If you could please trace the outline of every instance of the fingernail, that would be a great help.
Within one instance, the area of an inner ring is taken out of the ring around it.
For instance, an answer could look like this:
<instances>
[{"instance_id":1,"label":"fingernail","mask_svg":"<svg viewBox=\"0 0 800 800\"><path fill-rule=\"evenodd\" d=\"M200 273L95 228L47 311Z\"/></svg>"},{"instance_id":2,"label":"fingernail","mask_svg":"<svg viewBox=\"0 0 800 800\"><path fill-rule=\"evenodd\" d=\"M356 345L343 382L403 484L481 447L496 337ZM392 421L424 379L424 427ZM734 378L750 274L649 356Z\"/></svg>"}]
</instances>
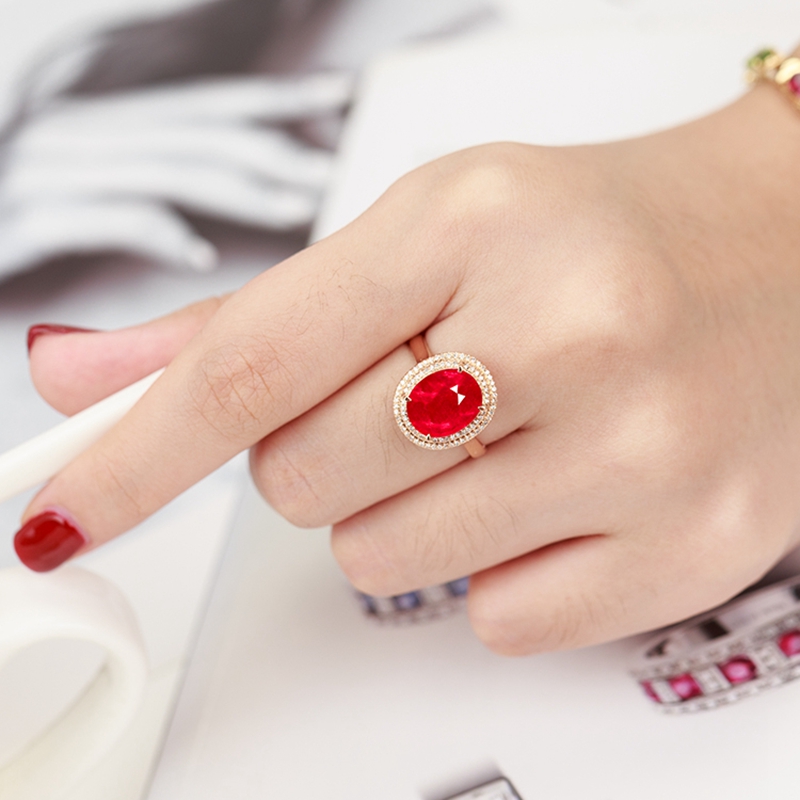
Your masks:
<instances>
[{"instance_id":1,"label":"fingernail","mask_svg":"<svg viewBox=\"0 0 800 800\"><path fill-rule=\"evenodd\" d=\"M26 522L14 536L14 547L19 558L25 566L36 572L46 572L54 569L62 564L88 543L88 538L66 514L60 511L51 509L39 514Z\"/></svg>"},{"instance_id":2,"label":"fingernail","mask_svg":"<svg viewBox=\"0 0 800 800\"><path fill-rule=\"evenodd\" d=\"M61 334L65 334L81 332L96 332L96 330L55 324L36 324L29 328L27 334L27 346L29 354L36 339L43 335Z\"/></svg>"}]
</instances>

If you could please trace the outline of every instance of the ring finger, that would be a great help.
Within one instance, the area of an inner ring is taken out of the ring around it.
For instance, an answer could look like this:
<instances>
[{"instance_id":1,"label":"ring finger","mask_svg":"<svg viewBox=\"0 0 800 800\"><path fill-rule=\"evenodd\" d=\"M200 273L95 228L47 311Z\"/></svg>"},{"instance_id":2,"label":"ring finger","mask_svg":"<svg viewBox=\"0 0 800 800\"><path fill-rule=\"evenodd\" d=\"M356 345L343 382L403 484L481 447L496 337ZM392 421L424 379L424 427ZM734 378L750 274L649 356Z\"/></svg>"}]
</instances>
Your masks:
<instances>
[{"instance_id":1,"label":"ring finger","mask_svg":"<svg viewBox=\"0 0 800 800\"><path fill-rule=\"evenodd\" d=\"M262 494L283 515L299 526L316 527L337 522L371 505L443 472L468 458L464 447L435 451L420 448L405 438L392 414L394 392L401 378L416 362L408 345L402 345L320 405L274 432L256 445L251 452L251 471ZM491 444L525 424L528 412L522 399L506 392L490 425L480 436L482 443ZM503 376L505 386L511 382Z\"/></svg>"}]
</instances>

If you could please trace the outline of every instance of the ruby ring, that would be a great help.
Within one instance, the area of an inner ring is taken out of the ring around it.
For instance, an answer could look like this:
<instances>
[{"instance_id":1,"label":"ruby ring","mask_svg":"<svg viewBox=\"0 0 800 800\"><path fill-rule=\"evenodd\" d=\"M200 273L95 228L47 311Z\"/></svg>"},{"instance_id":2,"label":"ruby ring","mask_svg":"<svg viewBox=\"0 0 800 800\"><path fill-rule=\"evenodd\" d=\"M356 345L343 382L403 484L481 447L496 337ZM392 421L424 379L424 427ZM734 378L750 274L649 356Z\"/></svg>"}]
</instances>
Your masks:
<instances>
[{"instance_id":1,"label":"ruby ring","mask_svg":"<svg viewBox=\"0 0 800 800\"><path fill-rule=\"evenodd\" d=\"M486 449L476 438L492 419L497 405L497 390L489 370L479 361L470 355L454 352L431 355L423 337L417 336L409 344L418 362L399 383L394 398L394 416L403 434L416 445L427 449L440 450L464 445L471 457L482 456Z\"/></svg>"}]
</instances>

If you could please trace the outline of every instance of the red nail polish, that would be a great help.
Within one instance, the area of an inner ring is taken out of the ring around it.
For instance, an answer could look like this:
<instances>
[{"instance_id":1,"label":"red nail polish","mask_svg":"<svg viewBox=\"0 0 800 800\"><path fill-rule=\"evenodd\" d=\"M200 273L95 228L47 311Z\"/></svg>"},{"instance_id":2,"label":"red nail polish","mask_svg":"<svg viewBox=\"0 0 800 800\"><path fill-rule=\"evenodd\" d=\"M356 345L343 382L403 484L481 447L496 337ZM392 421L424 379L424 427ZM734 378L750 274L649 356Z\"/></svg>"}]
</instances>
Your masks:
<instances>
[{"instance_id":1,"label":"red nail polish","mask_svg":"<svg viewBox=\"0 0 800 800\"><path fill-rule=\"evenodd\" d=\"M27 346L29 354L36 339L43 335L76 333L81 332L97 332L93 329L89 329L62 325L54 324L36 324L29 328L27 334Z\"/></svg>"},{"instance_id":2,"label":"red nail polish","mask_svg":"<svg viewBox=\"0 0 800 800\"><path fill-rule=\"evenodd\" d=\"M24 565L36 572L46 572L54 569L62 564L84 546L89 540L63 512L48 510L28 520L16 534L14 538L14 546L17 554Z\"/></svg>"}]
</instances>

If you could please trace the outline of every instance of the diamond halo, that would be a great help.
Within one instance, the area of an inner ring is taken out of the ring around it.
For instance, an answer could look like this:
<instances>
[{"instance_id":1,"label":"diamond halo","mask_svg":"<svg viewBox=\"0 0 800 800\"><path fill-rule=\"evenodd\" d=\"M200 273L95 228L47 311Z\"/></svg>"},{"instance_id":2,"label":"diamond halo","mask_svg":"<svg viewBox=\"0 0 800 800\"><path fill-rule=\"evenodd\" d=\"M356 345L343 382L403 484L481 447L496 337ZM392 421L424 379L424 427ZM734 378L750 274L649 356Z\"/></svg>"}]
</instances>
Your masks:
<instances>
[{"instance_id":1,"label":"diamond halo","mask_svg":"<svg viewBox=\"0 0 800 800\"><path fill-rule=\"evenodd\" d=\"M409 371L400 382L395 393L393 407L395 419L404 435L415 444L426 449L439 450L452 448L460 446L475 438L489 423L494 415L497 403L497 390L493 379L488 369L479 361L473 357L463 353L450 352L434 355L420 362ZM467 373L475 379L482 393L482 403L475 418L464 428L449 436L435 437L420 433L409 420L407 406L412 391L418 384L430 375L443 370L455 370Z\"/></svg>"}]
</instances>

